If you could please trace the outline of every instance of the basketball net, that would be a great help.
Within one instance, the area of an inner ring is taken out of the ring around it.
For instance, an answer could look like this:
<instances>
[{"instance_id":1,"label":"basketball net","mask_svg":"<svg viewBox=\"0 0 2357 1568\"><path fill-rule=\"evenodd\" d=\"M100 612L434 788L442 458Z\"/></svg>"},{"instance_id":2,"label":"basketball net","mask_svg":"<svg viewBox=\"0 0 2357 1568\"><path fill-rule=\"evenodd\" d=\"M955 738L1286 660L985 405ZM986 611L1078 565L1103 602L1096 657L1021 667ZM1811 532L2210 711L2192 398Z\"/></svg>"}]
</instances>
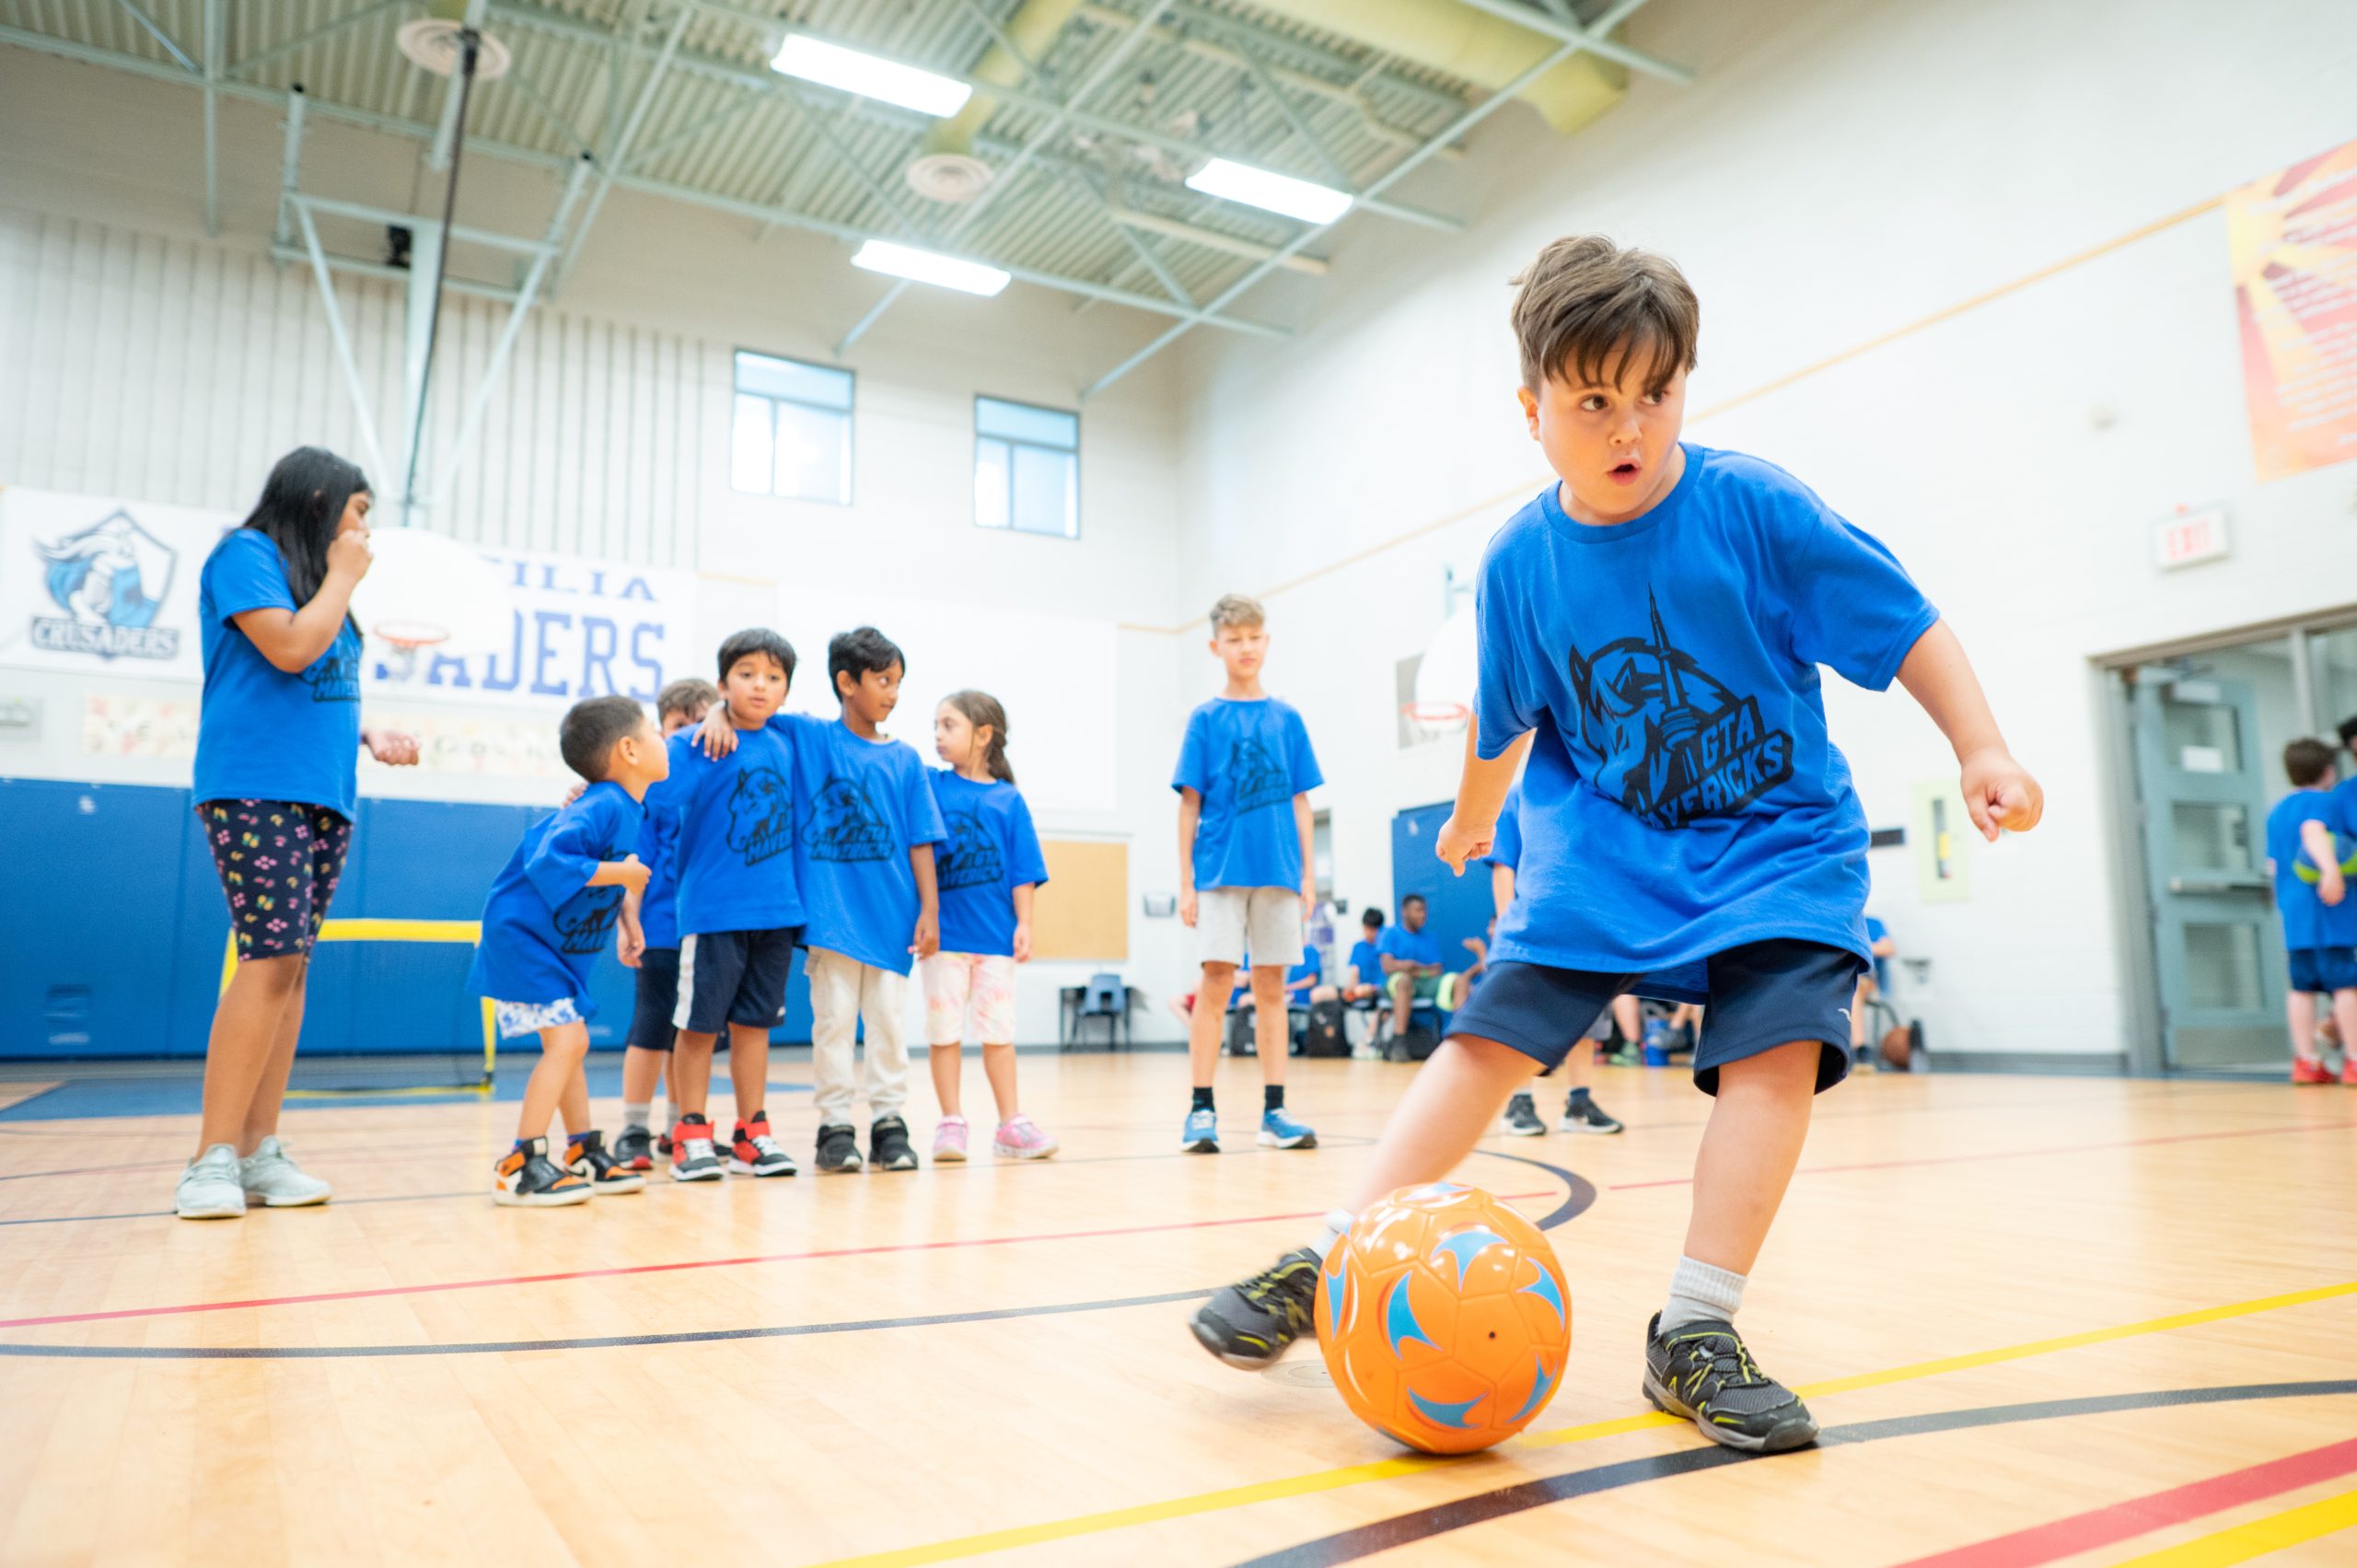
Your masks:
<instances>
[{"instance_id":1,"label":"basketball net","mask_svg":"<svg viewBox=\"0 0 2357 1568\"><path fill-rule=\"evenodd\" d=\"M1466 705L1457 703L1428 703L1412 701L1400 705L1403 714L1413 723L1430 728L1461 727L1470 717L1470 711Z\"/></svg>"}]
</instances>

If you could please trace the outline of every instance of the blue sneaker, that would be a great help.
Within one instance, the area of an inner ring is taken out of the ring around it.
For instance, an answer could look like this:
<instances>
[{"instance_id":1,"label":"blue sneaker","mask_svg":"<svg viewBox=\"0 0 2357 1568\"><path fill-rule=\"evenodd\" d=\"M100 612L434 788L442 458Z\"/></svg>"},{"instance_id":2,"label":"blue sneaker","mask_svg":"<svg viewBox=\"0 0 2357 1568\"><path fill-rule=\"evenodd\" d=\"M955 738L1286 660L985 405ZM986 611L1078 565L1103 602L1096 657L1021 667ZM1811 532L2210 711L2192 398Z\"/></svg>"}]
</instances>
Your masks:
<instances>
[{"instance_id":1,"label":"blue sneaker","mask_svg":"<svg viewBox=\"0 0 2357 1568\"><path fill-rule=\"evenodd\" d=\"M1182 1150L1190 1153L1218 1153L1218 1132L1215 1110L1208 1109L1197 1109L1190 1111L1186 1121L1182 1137Z\"/></svg>"},{"instance_id":2,"label":"blue sneaker","mask_svg":"<svg viewBox=\"0 0 2357 1568\"><path fill-rule=\"evenodd\" d=\"M1317 1147L1317 1136L1314 1130L1281 1107L1265 1110L1258 1138L1259 1145L1283 1149Z\"/></svg>"}]
</instances>

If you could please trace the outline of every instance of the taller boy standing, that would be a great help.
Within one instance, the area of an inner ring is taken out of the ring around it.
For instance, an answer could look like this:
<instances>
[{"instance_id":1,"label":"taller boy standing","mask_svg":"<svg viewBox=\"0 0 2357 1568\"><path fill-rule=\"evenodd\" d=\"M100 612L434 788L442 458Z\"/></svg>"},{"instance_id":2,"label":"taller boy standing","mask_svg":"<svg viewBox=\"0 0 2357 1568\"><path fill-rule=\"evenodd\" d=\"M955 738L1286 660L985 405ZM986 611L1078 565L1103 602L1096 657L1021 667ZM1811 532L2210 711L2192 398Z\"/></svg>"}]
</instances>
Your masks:
<instances>
[{"instance_id":1,"label":"taller boy standing","mask_svg":"<svg viewBox=\"0 0 2357 1568\"><path fill-rule=\"evenodd\" d=\"M1181 1142L1187 1152L1217 1153L1219 1137L1212 1083L1236 973L1248 950L1269 959L1250 968L1257 1048L1264 1083L1264 1107L1258 1142L1277 1148L1315 1148L1316 1132L1286 1109L1284 1086L1288 1032L1284 989L1287 961L1304 949L1304 926L1316 900L1307 792L1323 782L1300 714L1290 705L1267 695L1260 679L1270 644L1262 607L1249 597L1226 595L1211 610L1212 648L1226 672L1223 692L1192 711L1172 785L1179 793L1180 918L1197 932L1202 973L1189 1028L1193 1095Z\"/></svg>"},{"instance_id":2,"label":"taller boy standing","mask_svg":"<svg viewBox=\"0 0 2357 1568\"><path fill-rule=\"evenodd\" d=\"M1709 1012L1692 1067L1697 1086L1716 1097L1698 1156L1683 1251L1648 1331L1642 1386L1648 1398L1726 1446L1771 1453L1811 1443L1817 1429L1799 1399L1759 1369L1731 1321L1803 1147L1815 1095L1846 1075L1854 980L1865 965L1866 820L1824 719L1818 664L1876 691L1899 679L1951 741L1969 817L1987 838L2036 826L2043 806L2038 783L2009 754L1959 643L1887 552L1783 471L1757 459L1678 443L1688 372L1693 367L1700 308L1684 277L1664 259L1586 237L1553 242L1521 278L1514 309L1527 424L1559 477L1501 528L1483 559L1478 584L1479 681L1460 786L1435 850L1455 870L1488 851L1514 771L1527 751L1517 897L1499 925L1491 971L1402 1098L1353 1201L1354 1210L1449 1172L1538 1068L1562 1061L1599 1009L1646 973L1701 963ZM1265 1365L1307 1327L1321 1260L1353 1218L1337 1211L1313 1243L1216 1295L1194 1317L1197 1340L1232 1365Z\"/></svg>"}]
</instances>

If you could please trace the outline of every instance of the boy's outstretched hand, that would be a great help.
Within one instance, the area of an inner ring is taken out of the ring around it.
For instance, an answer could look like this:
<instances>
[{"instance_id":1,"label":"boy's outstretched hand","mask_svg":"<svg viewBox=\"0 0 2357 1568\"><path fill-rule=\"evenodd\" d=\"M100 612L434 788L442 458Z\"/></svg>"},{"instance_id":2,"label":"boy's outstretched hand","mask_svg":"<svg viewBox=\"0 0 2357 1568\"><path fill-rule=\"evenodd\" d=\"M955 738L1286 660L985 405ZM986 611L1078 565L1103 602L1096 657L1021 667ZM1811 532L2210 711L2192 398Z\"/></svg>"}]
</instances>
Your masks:
<instances>
[{"instance_id":1,"label":"boy's outstretched hand","mask_svg":"<svg viewBox=\"0 0 2357 1568\"><path fill-rule=\"evenodd\" d=\"M1467 862L1485 857L1492 849L1495 832L1494 821L1478 831L1465 825L1453 814L1444 824L1435 839L1435 854L1460 877Z\"/></svg>"},{"instance_id":2,"label":"boy's outstretched hand","mask_svg":"<svg viewBox=\"0 0 2357 1568\"><path fill-rule=\"evenodd\" d=\"M908 949L911 955L920 959L928 958L936 955L939 950L938 919L931 915L921 913L915 926L911 944Z\"/></svg>"},{"instance_id":3,"label":"boy's outstretched hand","mask_svg":"<svg viewBox=\"0 0 2357 1568\"><path fill-rule=\"evenodd\" d=\"M712 704L697 731L696 743L708 758L716 761L726 758L736 749L737 743L737 731L726 714L726 703L723 701Z\"/></svg>"},{"instance_id":4,"label":"boy's outstretched hand","mask_svg":"<svg viewBox=\"0 0 2357 1568\"><path fill-rule=\"evenodd\" d=\"M2002 830L2023 832L2037 827L2043 815L2043 790L2030 772L2002 748L1985 748L1963 759L1960 787L1971 821L1988 842L1994 842Z\"/></svg>"}]
</instances>

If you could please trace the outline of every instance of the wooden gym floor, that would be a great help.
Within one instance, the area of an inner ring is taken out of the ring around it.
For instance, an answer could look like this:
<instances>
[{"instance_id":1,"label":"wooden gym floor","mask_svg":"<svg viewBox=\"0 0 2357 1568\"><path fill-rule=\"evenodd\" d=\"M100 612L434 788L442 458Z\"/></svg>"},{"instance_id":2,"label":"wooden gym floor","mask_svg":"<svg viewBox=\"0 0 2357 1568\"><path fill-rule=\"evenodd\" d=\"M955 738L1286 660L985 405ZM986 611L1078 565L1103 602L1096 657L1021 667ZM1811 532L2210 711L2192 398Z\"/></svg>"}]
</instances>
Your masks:
<instances>
[{"instance_id":1,"label":"wooden gym floor","mask_svg":"<svg viewBox=\"0 0 2357 1568\"><path fill-rule=\"evenodd\" d=\"M1576 1302L1572 1370L1529 1434L1484 1458L1411 1458L1344 1411L1308 1346L1264 1376L1227 1370L1193 1346L1181 1319L1200 1293L1295 1242L1350 1182L1410 1069L1372 1063L1295 1063L1293 1101L1326 1141L1314 1154L1254 1148L1252 1063L1223 1064L1228 1154L1178 1156L1184 1060L1144 1054L1023 1058L1027 1109L1065 1142L1056 1162L651 1190L564 1212L498 1210L484 1193L514 1107L475 1100L290 1109L287 1142L340 1195L331 1206L198 1225L164 1217L192 1115L93 1115L99 1086L0 1084L0 1562L910 1564L970 1560L1014 1565L1535 1562L1967 1565L2357 1562L2357 1090L2249 1085L1976 1077L1860 1077L1828 1097L1743 1318L1764 1365L1806 1394L1827 1434L1815 1451L1737 1461L1649 1410L1637 1388L1643 1328L1678 1253L1704 1101L1678 1071L1605 1070L1598 1097L1630 1124L1625 1136L1491 1140L1461 1172L1549 1223ZM807 1065L787 1056L772 1067L781 1134L807 1160ZM919 1069L916 1128L930 1139L930 1097Z\"/></svg>"}]
</instances>

